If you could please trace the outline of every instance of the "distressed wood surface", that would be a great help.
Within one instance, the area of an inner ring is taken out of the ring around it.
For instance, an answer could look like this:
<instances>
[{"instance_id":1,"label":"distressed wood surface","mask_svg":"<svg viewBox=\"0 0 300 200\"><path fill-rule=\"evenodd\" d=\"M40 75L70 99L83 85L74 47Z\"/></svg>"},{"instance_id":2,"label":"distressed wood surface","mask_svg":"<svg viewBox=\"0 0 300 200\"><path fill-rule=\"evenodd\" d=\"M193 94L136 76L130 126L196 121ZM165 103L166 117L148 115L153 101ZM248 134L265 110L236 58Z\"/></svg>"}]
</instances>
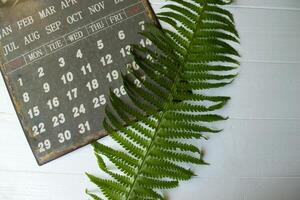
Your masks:
<instances>
[{"instance_id":1,"label":"distressed wood surface","mask_svg":"<svg viewBox=\"0 0 300 200\"><path fill-rule=\"evenodd\" d=\"M221 125L225 130L220 134L212 136L210 140L202 144L207 150L207 159L212 165L196 169L198 176L190 182L183 183L180 188L170 193L171 200L197 200L201 199L210 200L299 200L300 194L300 105L300 0L238 0L230 8L235 15L242 42L240 50L243 57L239 76L234 84L222 91L217 91L231 96L232 100L222 113L231 116L230 120ZM99 175L95 160L88 146L42 167L37 166L15 114L3 81L0 78L0 200L77 200L88 199L83 192L86 187L93 189L95 187L90 184L84 174L85 170ZM158 11L162 4L160 0L152 0L154 10ZM111 144L110 138L105 138L101 141L107 144Z\"/></svg>"}]
</instances>

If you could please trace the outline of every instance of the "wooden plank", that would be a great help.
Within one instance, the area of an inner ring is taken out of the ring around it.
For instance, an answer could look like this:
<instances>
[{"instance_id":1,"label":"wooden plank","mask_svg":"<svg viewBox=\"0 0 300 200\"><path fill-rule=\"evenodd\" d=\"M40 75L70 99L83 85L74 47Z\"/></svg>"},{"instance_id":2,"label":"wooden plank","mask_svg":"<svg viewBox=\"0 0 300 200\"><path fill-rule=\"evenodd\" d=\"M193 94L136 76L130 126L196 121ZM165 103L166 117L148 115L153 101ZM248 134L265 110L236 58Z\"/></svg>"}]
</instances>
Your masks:
<instances>
[{"instance_id":1,"label":"wooden plank","mask_svg":"<svg viewBox=\"0 0 300 200\"><path fill-rule=\"evenodd\" d=\"M281 10L270 10L248 9L232 9L236 19L237 28L240 32L241 40L241 54L243 60L270 62L300 63L299 48L300 42L299 38L300 30L300 12L293 12Z\"/></svg>"},{"instance_id":2,"label":"wooden plank","mask_svg":"<svg viewBox=\"0 0 300 200\"><path fill-rule=\"evenodd\" d=\"M197 173L202 177L216 177L220 176L239 177L267 177L300 176L300 162L298 158L300 151L299 143L300 139L299 128L300 130L300 120L238 120L232 119L219 125L226 130L220 134L214 136L208 141L199 141L199 146L204 146L208 153L206 158L211 164L210 166L197 168ZM38 167L34 160L29 147L20 128L16 128L17 119L1 119L0 150L0 157L2 161L0 164L0 171L23 171L43 173L54 173L81 174L86 171L97 172L98 168L90 146L81 149L75 152L48 164L42 167ZM114 146L110 138L106 137L100 141L110 146Z\"/></svg>"},{"instance_id":3,"label":"wooden plank","mask_svg":"<svg viewBox=\"0 0 300 200\"><path fill-rule=\"evenodd\" d=\"M6 172L0 171L0 175L1 179L0 184L0 199L7 200L18 200L22 199L27 200L62 200L71 199L76 200L83 199L87 199L87 197L84 193L84 190L89 184L86 177L83 175L52 174L35 173L25 172Z\"/></svg>"},{"instance_id":4,"label":"wooden plank","mask_svg":"<svg viewBox=\"0 0 300 200\"><path fill-rule=\"evenodd\" d=\"M244 119L244 118L251 119L259 119L263 118L268 119L288 119L295 118L299 119L300 113L300 107L296 106L300 100L300 80L298 77L300 73L300 69L299 64L281 64L259 63L244 63L240 70L240 74L232 86L230 86L221 91L215 91L221 93L223 92L232 97L232 100L227 108L228 110L228 115L233 118Z\"/></svg>"},{"instance_id":5,"label":"wooden plank","mask_svg":"<svg viewBox=\"0 0 300 200\"><path fill-rule=\"evenodd\" d=\"M258 110L259 115L256 117L284 117L293 118L299 116L299 109L291 107L299 99L297 86L298 80L297 75L294 71L298 72L297 63L300 63L300 58L298 49L300 45L300 41L298 38L300 31L300 12L277 11L266 11L247 9L239 13L237 8L235 11L238 28L241 33L241 39L242 43L240 47L243 61L256 62L250 63L242 62L241 75L235 84L231 94L233 99L242 98L243 101L238 102L239 104L243 103L244 109L240 111L239 105L232 103L233 107L230 112L236 115L231 117L247 117L247 113L251 113L250 117L254 117L256 109L250 98L255 98L255 104L261 105ZM0 113L9 113L14 114L14 110L10 101L2 79L0 81ZM289 96L293 98L287 98L288 104L282 105L282 100ZM276 98L271 98L272 90L276 90ZM240 94L246 92L250 94L243 98ZM274 74L281 77L274 80ZM265 80L268 84L269 88L265 84L261 85ZM250 112L243 112L247 107ZM272 86L275 81L276 87ZM288 63L286 64L275 64L277 63ZM249 93L250 89L254 93ZM256 98L261 96L261 100ZM243 83L244 86L238 85ZM256 79L258 75L259 80ZM261 20L256 20L258 18Z\"/></svg>"},{"instance_id":6,"label":"wooden plank","mask_svg":"<svg viewBox=\"0 0 300 200\"><path fill-rule=\"evenodd\" d=\"M237 23L241 33L242 40L241 51L244 60L249 62L243 62L241 69L240 76L234 84L234 85L228 88L229 94L234 99L228 108L230 116L236 118L299 118L300 108L291 106L298 102L300 93L297 84L299 84L299 77L298 79L299 69L298 64L300 60L298 49L300 45L300 41L298 37L300 29L300 13L281 11L262 11L250 9L240 13L235 10L237 17ZM15 114L3 82L1 78L0 83L0 113L8 113ZM254 20L256 16L262 20Z\"/></svg>"},{"instance_id":7,"label":"wooden plank","mask_svg":"<svg viewBox=\"0 0 300 200\"><path fill-rule=\"evenodd\" d=\"M243 60L247 61L268 62L300 63L300 58L298 50L300 43L299 37L300 31L300 12L297 12L285 10L270 10L246 8L242 9L238 8L231 8L231 10L235 16L237 28L240 33L241 41L240 51ZM159 11L160 5L154 5L154 10Z\"/></svg>"},{"instance_id":8,"label":"wooden plank","mask_svg":"<svg viewBox=\"0 0 300 200\"><path fill-rule=\"evenodd\" d=\"M172 200L184 200L182 199L196 200L202 199L211 200L266 200L265 199L280 200L286 199L291 200L298 200L300 193L298 189L300 182L300 178L232 178L228 177L210 178L200 178L192 179L192 181L181 184L181 187L169 193ZM84 193L84 188L97 189L89 183L84 175L51 174L33 173L24 172L19 173L5 172L0 172L1 179L0 186L0 198L7 200L18 200L22 199L29 200L61 200L72 199L74 200L89 199Z\"/></svg>"},{"instance_id":9,"label":"wooden plank","mask_svg":"<svg viewBox=\"0 0 300 200\"><path fill-rule=\"evenodd\" d=\"M288 0L284 1L280 0L235 0L233 4L232 3L231 7L239 6L237 7L246 7L250 8L255 7L253 8L272 9L300 9L300 2L297 0ZM157 0L150 0L151 3L155 5L161 5L165 4L165 1Z\"/></svg>"},{"instance_id":10,"label":"wooden plank","mask_svg":"<svg viewBox=\"0 0 300 200\"><path fill-rule=\"evenodd\" d=\"M10 100L8 91L6 87L3 79L1 75L0 76L0 114L2 113L6 113L15 114L13 105L11 100Z\"/></svg>"},{"instance_id":11,"label":"wooden plank","mask_svg":"<svg viewBox=\"0 0 300 200\"><path fill-rule=\"evenodd\" d=\"M299 131L300 127L300 120L232 120L225 122L224 128L224 132L218 135L212 136L209 141L200 142L207 151L206 159L210 164L209 166L197 168L196 173L201 177L216 177L236 177L234 178L248 177L252 178L259 177L300 177L300 160L298 159L300 152L300 148L299 143L300 139L300 135Z\"/></svg>"},{"instance_id":12,"label":"wooden plank","mask_svg":"<svg viewBox=\"0 0 300 200\"><path fill-rule=\"evenodd\" d=\"M288 0L284 1L280 0L235 0L233 5L236 6L254 7L259 8L264 8L277 9L275 8L282 9L299 9L300 7L300 2L297 0Z\"/></svg>"},{"instance_id":13,"label":"wooden plank","mask_svg":"<svg viewBox=\"0 0 300 200\"><path fill-rule=\"evenodd\" d=\"M210 200L284 200L282 199L291 200L299 200L300 192L299 190L300 178L255 178L251 179L247 178L235 178L221 177L216 179L206 178L207 179L197 178L188 183L181 184L181 187L177 189L170 194L170 199L175 200L181 200L185 199L192 200L197 200L201 199Z\"/></svg>"}]
</instances>

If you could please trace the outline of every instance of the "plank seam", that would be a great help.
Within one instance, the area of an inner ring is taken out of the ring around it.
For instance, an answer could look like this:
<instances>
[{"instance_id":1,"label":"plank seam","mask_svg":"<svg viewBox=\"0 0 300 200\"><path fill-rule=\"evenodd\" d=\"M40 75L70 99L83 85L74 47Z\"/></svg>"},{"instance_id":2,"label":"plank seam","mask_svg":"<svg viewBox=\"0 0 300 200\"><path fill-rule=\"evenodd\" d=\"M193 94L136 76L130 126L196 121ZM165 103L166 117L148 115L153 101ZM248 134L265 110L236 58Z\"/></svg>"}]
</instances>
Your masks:
<instances>
[{"instance_id":1,"label":"plank seam","mask_svg":"<svg viewBox=\"0 0 300 200\"><path fill-rule=\"evenodd\" d=\"M299 118L297 117L280 118L272 117L259 118L253 117L235 117L232 115L230 115L234 117L230 117L229 120L229 121L232 120L241 120L248 121L246 120L251 121L251 120L254 121L281 121L279 120L286 121L298 121L300 120L300 116ZM0 118L3 117L9 117L10 119L14 118L16 114L12 113L0 113Z\"/></svg>"},{"instance_id":2,"label":"plank seam","mask_svg":"<svg viewBox=\"0 0 300 200\"><path fill-rule=\"evenodd\" d=\"M228 8L232 8L249 9L266 10L273 10L286 11L299 12L300 10L300 8L284 7L280 7L264 6L259 6L243 5L232 5L228 6L224 6ZM151 5L155 5L159 6L162 5L160 6L166 5L166 2L162 3L158 3L154 2L155 3L151 3Z\"/></svg>"},{"instance_id":3,"label":"plank seam","mask_svg":"<svg viewBox=\"0 0 300 200\"><path fill-rule=\"evenodd\" d=\"M197 176L193 178L206 180L211 179L211 180L218 179L231 179L235 180L248 179L300 179L300 176L245 176L237 177L231 176L233 177L228 176L210 177L205 177ZM84 174L82 173L73 173L57 172L45 171L41 172L37 171L30 171L12 170L0 170L0 174L1 172L8 173L17 173L21 174L22 173L27 174L46 175L57 175L74 176L84 176Z\"/></svg>"}]
</instances>

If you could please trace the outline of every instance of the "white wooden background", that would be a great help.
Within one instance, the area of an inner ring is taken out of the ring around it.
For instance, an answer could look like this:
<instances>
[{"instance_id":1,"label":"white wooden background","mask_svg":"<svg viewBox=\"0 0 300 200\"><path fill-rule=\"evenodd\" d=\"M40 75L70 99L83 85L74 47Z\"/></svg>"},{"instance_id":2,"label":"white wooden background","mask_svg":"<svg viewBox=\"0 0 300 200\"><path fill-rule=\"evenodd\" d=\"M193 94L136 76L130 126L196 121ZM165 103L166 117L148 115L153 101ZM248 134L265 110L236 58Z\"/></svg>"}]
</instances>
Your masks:
<instances>
[{"instance_id":1,"label":"white wooden background","mask_svg":"<svg viewBox=\"0 0 300 200\"><path fill-rule=\"evenodd\" d=\"M197 169L198 177L187 183L183 183L179 189L171 192L171 200L300 200L300 52L300 0L238 0L230 8L235 15L242 42L240 50L243 57L239 77L233 85L223 90L224 94L230 95L233 99L224 112L232 118L223 125L225 130L222 134L214 136L205 145L207 152L207 159L212 166ZM86 147L42 167L38 167L34 159L15 114L2 79L0 83L0 200L77 200L88 199L84 192L85 187L94 188L88 181L83 173L86 171L98 174L97 166L90 147ZM161 0L152 0L153 6L156 11L161 7ZM109 138L105 138L103 142L110 144Z\"/></svg>"}]
</instances>

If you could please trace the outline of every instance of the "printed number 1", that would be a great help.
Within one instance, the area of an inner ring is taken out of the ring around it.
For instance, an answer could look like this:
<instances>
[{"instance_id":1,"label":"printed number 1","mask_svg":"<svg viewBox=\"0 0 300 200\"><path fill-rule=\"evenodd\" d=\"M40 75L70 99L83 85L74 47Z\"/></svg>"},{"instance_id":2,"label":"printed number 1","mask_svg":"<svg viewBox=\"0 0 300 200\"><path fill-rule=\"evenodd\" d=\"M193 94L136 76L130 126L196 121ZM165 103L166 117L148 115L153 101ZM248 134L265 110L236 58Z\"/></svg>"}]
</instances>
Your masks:
<instances>
[{"instance_id":1,"label":"printed number 1","mask_svg":"<svg viewBox=\"0 0 300 200\"><path fill-rule=\"evenodd\" d=\"M141 30L144 31L145 29L145 21L140 21L139 24L141 26Z\"/></svg>"},{"instance_id":2,"label":"printed number 1","mask_svg":"<svg viewBox=\"0 0 300 200\"><path fill-rule=\"evenodd\" d=\"M23 86L23 82L22 78L19 78L18 81L20 86L22 87Z\"/></svg>"}]
</instances>

